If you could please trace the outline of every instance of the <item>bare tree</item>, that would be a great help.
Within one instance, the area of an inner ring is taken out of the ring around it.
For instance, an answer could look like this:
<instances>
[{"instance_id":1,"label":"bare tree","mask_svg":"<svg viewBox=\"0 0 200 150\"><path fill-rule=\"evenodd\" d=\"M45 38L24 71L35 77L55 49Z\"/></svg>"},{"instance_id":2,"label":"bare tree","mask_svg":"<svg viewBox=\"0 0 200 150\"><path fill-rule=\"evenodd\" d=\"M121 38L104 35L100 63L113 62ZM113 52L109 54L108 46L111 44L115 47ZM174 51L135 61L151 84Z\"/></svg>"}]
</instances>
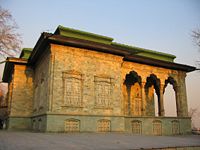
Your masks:
<instances>
[{"instance_id":1,"label":"bare tree","mask_svg":"<svg viewBox=\"0 0 200 150\"><path fill-rule=\"evenodd\" d=\"M195 43L198 47L200 51L200 29L195 29L197 30L192 31L192 36ZM200 67L200 60L198 60L197 63L198 67ZM199 68L198 70L200 70Z\"/></svg>"},{"instance_id":2,"label":"bare tree","mask_svg":"<svg viewBox=\"0 0 200 150\"><path fill-rule=\"evenodd\" d=\"M200 29L196 29L198 30L195 30L191 33L193 33L192 36L195 42L200 49Z\"/></svg>"},{"instance_id":3,"label":"bare tree","mask_svg":"<svg viewBox=\"0 0 200 150\"><path fill-rule=\"evenodd\" d=\"M22 43L20 35L15 31L19 28L18 27L10 12L8 10L4 9L0 6L0 55L4 57L10 56L10 57L15 55L19 53L20 51L20 47Z\"/></svg>"},{"instance_id":4,"label":"bare tree","mask_svg":"<svg viewBox=\"0 0 200 150\"><path fill-rule=\"evenodd\" d=\"M195 124L194 120L198 118L199 118L200 114L200 112L198 112L198 108L190 108L189 113L189 117L191 117L192 123L192 128L194 129L195 128Z\"/></svg>"}]
</instances>

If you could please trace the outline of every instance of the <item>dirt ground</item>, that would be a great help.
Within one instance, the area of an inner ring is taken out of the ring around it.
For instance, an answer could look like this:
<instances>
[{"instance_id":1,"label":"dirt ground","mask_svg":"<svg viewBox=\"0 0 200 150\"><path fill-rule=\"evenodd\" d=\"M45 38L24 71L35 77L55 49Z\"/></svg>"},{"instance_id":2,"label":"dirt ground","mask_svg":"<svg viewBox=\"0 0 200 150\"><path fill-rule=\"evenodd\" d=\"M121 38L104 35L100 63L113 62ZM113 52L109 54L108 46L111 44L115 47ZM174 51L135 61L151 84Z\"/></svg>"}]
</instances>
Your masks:
<instances>
[{"instance_id":1,"label":"dirt ground","mask_svg":"<svg viewBox=\"0 0 200 150\"><path fill-rule=\"evenodd\" d=\"M66 134L62 133L42 133L22 132L4 131L0 131L0 150L121 150L146 149L166 147L173 147L180 146L178 147L189 146L200 146L200 135L180 136L135 136L131 134L113 133L70 133Z\"/></svg>"}]
</instances>

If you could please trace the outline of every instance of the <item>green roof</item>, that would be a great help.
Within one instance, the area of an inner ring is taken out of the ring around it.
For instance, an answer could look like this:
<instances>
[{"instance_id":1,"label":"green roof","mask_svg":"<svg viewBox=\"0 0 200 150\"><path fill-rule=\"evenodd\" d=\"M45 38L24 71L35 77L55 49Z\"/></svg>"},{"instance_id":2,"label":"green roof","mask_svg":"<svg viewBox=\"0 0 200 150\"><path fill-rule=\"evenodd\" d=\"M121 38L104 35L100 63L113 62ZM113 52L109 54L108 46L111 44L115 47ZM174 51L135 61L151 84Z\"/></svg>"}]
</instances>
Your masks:
<instances>
[{"instance_id":1,"label":"green roof","mask_svg":"<svg viewBox=\"0 0 200 150\"><path fill-rule=\"evenodd\" d=\"M57 34L68 37L72 37L74 38L86 40L100 43L105 44L111 44L111 43L113 40L113 38L108 37L92 33L87 32L74 29L65 27L60 25L59 25L54 34Z\"/></svg>"},{"instance_id":2,"label":"green roof","mask_svg":"<svg viewBox=\"0 0 200 150\"><path fill-rule=\"evenodd\" d=\"M31 48L23 48L19 58L28 59L30 56L33 49Z\"/></svg>"},{"instance_id":3,"label":"green roof","mask_svg":"<svg viewBox=\"0 0 200 150\"><path fill-rule=\"evenodd\" d=\"M111 45L119 48L129 52L133 55L136 55L151 58L155 59L160 60L171 62L173 62L176 57L176 56L170 54L159 52L152 50L127 45L114 42L113 43L113 38L96 34L88 32L78 30L70 28L69 28L59 25L56 30L54 34L63 36L68 37L69 37L86 40L91 41L108 45Z\"/></svg>"},{"instance_id":4,"label":"green roof","mask_svg":"<svg viewBox=\"0 0 200 150\"><path fill-rule=\"evenodd\" d=\"M131 46L127 45L114 42L112 42L112 45L122 48L126 49L127 50L133 55L142 56L155 59L166 61L173 62L173 61L176 57L176 56L171 54L165 53L160 52L147 49L143 48L135 47L136 46Z\"/></svg>"}]
</instances>

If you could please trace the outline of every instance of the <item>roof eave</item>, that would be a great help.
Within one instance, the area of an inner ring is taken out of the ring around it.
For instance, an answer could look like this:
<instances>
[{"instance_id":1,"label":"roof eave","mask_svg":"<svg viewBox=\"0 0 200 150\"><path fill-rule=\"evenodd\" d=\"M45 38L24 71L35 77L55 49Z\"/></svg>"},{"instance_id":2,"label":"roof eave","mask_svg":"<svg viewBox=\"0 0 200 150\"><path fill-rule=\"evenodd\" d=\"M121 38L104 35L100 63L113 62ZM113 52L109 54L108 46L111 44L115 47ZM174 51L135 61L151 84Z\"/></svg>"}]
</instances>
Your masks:
<instances>
[{"instance_id":1,"label":"roof eave","mask_svg":"<svg viewBox=\"0 0 200 150\"><path fill-rule=\"evenodd\" d=\"M43 33L40 37L29 58L28 63L33 64L37 61L38 58L45 46L50 43L63 45L72 46L80 48L84 48L96 51L118 55L124 57L124 60L129 61L141 63L170 69L186 71L186 72L190 72L196 70L196 68L191 66L166 61L150 58L142 56L138 56L134 55L129 52L124 50L125 49L118 48L115 46L99 43L91 41L74 38L70 37L66 37L64 36L51 34L47 33Z\"/></svg>"},{"instance_id":2,"label":"roof eave","mask_svg":"<svg viewBox=\"0 0 200 150\"><path fill-rule=\"evenodd\" d=\"M6 64L5 65L3 74L2 81L8 83L11 75L12 75L12 71L14 66L14 64L18 64L25 65L27 64L27 60L26 59L18 58L14 58L8 57L6 60Z\"/></svg>"},{"instance_id":3,"label":"roof eave","mask_svg":"<svg viewBox=\"0 0 200 150\"><path fill-rule=\"evenodd\" d=\"M109 53L117 55L124 56L130 54L130 53L121 49L117 48L113 47L115 46L99 43L91 41L85 40L69 37L64 37L59 35L55 35L50 37L49 38L50 42L53 43L65 45L78 47L79 48L84 48L88 49L102 52Z\"/></svg>"},{"instance_id":4,"label":"roof eave","mask_svg":"<svg viewBox=\"0 0 200 150\"><path fill-rule=\"evenodd\" d=\"M48 39L51 35L52 36L54 35L50 33L45 33L47 32L43 33L42 33L35 46L33 49L33 50L28 60L28 63L32 65L36 62L40 54L41 52L42 54L43 47L45 47L48 43Z\"/></svg>"},{"instance_id":5,"label":"roof eave","mask_svg":"<svg viewBox=\"0 0 200 150\"><path fill-rule=\"evenodd\" d=\"M125 62L126 61L130 61L140 63L146 64L154 66L161 67L169 69L179 70L187 72L195 71L196 69L197 68L192 66L181 64L180 64L172 62L168 62L164 61L151 58L148 58L140 56L128 56L124 57Z\"/></svg>"}]
</instances>

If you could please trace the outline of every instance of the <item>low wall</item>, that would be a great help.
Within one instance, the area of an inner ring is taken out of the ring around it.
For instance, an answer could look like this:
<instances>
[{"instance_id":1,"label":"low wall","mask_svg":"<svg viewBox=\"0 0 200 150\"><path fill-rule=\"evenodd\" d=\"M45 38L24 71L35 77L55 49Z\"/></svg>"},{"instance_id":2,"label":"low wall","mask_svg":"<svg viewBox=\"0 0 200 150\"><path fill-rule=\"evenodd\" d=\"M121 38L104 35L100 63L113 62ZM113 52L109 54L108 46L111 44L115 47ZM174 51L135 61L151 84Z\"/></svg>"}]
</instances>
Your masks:
<instances>
[{"instance_id":1,"label":"low wall","mask_svg":"<svg viewBox=\"0 0 200 150\"><path fill-rule=\"evenodd\" d=\"M32 128L34 131L51 132L123 132L141 135L174 135L187 134L191 134L191 119L188 117L135 117L113 116L105 116L77 115L55 114L46 114L43 115L32 117Z\"/></svg>"},{"instance_id":2,"label":"low wall","mask_svg":"<svg viewBox=\"0 0 200 150\"><path fill-rule=\"evenodd\" d=\"M6 128L9 130L30 130L32 129L31 122L31 118L27 117L9 117L6 121Z\"/></svg>"},{"instance_id":3,"label":"low wall","mask_svg":"<svg viewBox=\"0 0 200 150\"><path fill-rule=\"evenodd\" d=\"M174 135L187 134L191 134L191 118L189 117L125 117L125 131L130 133L133 132L134 132L134 127L136 127L140 128L140 134L139 131L135 134L150 135ZM138 123L134 126L134 122Z\"/></svg>"}]
</instances>

